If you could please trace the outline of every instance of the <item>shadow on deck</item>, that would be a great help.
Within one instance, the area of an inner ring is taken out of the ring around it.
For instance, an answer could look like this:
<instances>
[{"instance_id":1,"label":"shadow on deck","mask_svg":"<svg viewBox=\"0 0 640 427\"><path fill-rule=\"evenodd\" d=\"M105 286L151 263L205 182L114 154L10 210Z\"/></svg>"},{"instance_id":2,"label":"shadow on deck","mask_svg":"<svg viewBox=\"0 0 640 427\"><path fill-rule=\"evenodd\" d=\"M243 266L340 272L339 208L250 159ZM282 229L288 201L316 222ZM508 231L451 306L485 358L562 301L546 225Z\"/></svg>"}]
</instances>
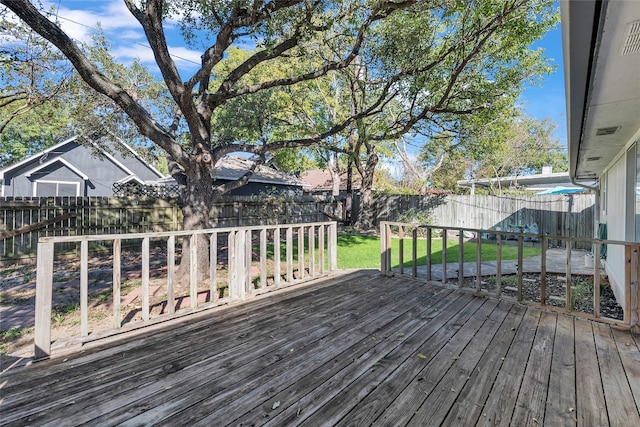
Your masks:
<instances>
[{"instance_id":1,"label":"shadow on deck","mask_svg":"<svg viewBox=\"0 0 640 427\"><path fill-rule=\"evenodd\" d=\"M524 425L640 425L640 338L606 325L504 301L485 298L403 278L389 278L370 272L357 272L284 290L240 305L219 308L166 324L162 330L148 332L6 372L1 377L0 424L13 425L56 423L62 425L88 423L95 425L272 425Z\"/></svg>"}]
</instances>

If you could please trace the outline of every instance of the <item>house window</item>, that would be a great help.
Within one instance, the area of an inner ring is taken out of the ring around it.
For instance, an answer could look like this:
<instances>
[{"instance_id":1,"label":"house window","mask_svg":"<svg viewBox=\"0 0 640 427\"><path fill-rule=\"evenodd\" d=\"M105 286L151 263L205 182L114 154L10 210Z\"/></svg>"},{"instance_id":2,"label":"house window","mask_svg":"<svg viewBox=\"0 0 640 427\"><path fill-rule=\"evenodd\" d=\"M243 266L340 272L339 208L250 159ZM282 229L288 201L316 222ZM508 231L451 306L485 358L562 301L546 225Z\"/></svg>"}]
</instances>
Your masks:
<instances>
[{"instance_id":1,"label":"house window","mask_svg":"<svg viewBox=\"0 0 640 427\"><path fill-rule=\"evenodd\" d=\"M79 183L75 182L44 181L43 181L39 180L35 182L35 188L34 195L37 197L60 197L67 196L74 197L80 195L80 187Z\"/></svg>"}]
</instances>

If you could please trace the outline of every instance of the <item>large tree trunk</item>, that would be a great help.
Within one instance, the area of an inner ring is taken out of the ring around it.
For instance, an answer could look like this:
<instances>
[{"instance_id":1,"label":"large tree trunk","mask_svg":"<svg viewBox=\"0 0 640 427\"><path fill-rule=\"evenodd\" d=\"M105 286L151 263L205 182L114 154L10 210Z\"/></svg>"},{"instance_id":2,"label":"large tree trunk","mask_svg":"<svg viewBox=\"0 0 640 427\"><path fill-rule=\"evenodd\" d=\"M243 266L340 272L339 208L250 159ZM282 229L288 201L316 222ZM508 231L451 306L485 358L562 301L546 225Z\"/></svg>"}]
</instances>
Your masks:
<instances>
[{"instance_id":1,"label":"large tree trunk","mask_svg":"<svg viewBox=\"0 0 640 427\"><path fill-rule=\"evenodd\" d=\"M375 152L375 146L366 143L367 149L367 160L365 168L361 171L362 179L360 201L360 207L357 220L355 226L357 229L368 230L373 227L372 216L372 211L373 197L372 192L375 170L379 160Z\"/></svg>"},{"instance_id":2,"label":"large tree trunk","mask_svg":"<svg viewBox=\"0 0 640 427\"><path fill-rule=\"evenodd\" d=\"M185 171L186 181L182 191L182 197L183 205L182 209L184 230L199 230L211 228L210 213L215 197L210 170L207 164L197 163L194 167ZM197 239L196 252L197 281L205 280L209 274L209 241L207 236L201 236ZM189 280L191 260L191 247L189 238L184 238L182 245L182 257L176 278L179 286L183 287Z\"/></svg>"},{"instance_id":3,"label":"large tree trunk","mask_svg":"<svg viewBox=\"0 0 640 427\"><path fill-rule=\"evenodd\" d=\"M340 193L340 188L341 184L340 177L340 173L338 167L338 163L337 154L334 154L330 160L327 164L327 168L330 174L332 181L332 196L338 196Z\"/></svg>"}]
</instances>

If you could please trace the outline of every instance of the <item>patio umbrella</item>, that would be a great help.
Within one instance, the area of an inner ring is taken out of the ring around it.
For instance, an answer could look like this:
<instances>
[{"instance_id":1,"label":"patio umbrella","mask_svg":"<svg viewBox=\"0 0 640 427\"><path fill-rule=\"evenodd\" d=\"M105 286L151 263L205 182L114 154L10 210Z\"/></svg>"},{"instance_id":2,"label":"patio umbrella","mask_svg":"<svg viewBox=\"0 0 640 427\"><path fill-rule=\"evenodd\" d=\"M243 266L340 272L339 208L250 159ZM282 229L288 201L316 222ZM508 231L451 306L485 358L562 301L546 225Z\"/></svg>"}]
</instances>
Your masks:
<instances>
[{"instance_id":1,"label":"patio umbrella","mask_svg":"<svg viewBox=\"0 0 640 427\"><path fill-rule=\"evenodd\" d=\"M587 189L581 188L577 188L575 187L571 188L559 186L557 186L537 193L535 194L540 195L549 195L564 194L581 193L585 191Z\"/></svg>"}]
</instances>

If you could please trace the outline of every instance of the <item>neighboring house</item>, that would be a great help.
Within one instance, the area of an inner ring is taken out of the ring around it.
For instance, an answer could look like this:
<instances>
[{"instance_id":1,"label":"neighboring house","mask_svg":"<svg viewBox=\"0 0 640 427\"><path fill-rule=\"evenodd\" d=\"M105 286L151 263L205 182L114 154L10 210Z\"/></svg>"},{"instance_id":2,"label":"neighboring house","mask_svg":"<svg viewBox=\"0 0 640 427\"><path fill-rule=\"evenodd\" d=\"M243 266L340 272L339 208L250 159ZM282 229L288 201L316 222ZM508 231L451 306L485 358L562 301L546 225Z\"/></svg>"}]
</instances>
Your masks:
<instances>
[{"instance_id":1,"label":"neighboring house","mask_svg":"<svg viewBox=\"0 0 640 427\"><path fill-rule=\"evenodd\" d=\"M80 144L78 137L72 137L28 158L0 170L0 178L2 182L0 189L0 196L7 197L93 196L112 196L114 183L138 182L142 183L152 181L162 177L161 173L142 159L130 146L121 142L100 141L100 145L95 143L87 145ZM106 150L106 145L113 149Z\"/></svg>"},{"instance_id":2,"label":"neighboring house","mask_svg":"<svg viewBox=\"0 0 640 427\"><path fill-rule=\"evenodd\" d=\"M565 189L564 193L569 193L587 191L582 187L573 184L568 172L553 173L550 168L543 168L543 173L539 174L501 177L497 178L487 178L468 180L462 180L458 181L458 186L471 189L471 194L474 195L477 188L501 188L506 189L513 188L537 193L546 192L545 194L553 194L552 190L559 191Z\"/></svg>"},{"instance_id":3,"label":"neighboring house","mask_svg":"<svg viewBox=\"0 0 640 427\"><path fill-rule=\"evenodd\" d=\"M636 1L593 1L562 1L561 5L570 167L570 176L575 183L598 180L596 220L599 224L597 235L620 241L640 241L640 3ZM609 245L604 265L619 301L624 299L624 265L623 246Z\"/></svg>"},{"instance_id":4,"label":"neighboring house","mask_svg":"<svg viewBox=\"0 0 640 427\"><path fill-rule=\"evenodd\" d=\"M331 175L328 170L315 169L302 172L300 179L306 183L305 193L306 192L313 195L331 196L333 191L333 181ZM360 191L361 181L359 174L353 173L352 193L357 193ZM345 195L347 187L347 174L343 172L340 176L340 195Z\"/></svg>"},{"instance_id":5,"label":"neighboring house","mask_svg":"<svg viewBox=\"0 0 640 427\"><path fill-rule=\"evenodd\" d=\"M229 195L256 195L262 193L284 193L290 195L301 195L306 184L295 177L277 170L271 167L259 164L247 184L230 192ZM243 176L252 166L253 162L250 158L234 155L229 155L221 159L214 169L213 177L213 185L218 185L237 180ZM166 177L147 184L154 186L161 186L174 189L170 192L174 197L178 197L177 185L174 179L170 177Z\"/></svg>"}]
</instances>

